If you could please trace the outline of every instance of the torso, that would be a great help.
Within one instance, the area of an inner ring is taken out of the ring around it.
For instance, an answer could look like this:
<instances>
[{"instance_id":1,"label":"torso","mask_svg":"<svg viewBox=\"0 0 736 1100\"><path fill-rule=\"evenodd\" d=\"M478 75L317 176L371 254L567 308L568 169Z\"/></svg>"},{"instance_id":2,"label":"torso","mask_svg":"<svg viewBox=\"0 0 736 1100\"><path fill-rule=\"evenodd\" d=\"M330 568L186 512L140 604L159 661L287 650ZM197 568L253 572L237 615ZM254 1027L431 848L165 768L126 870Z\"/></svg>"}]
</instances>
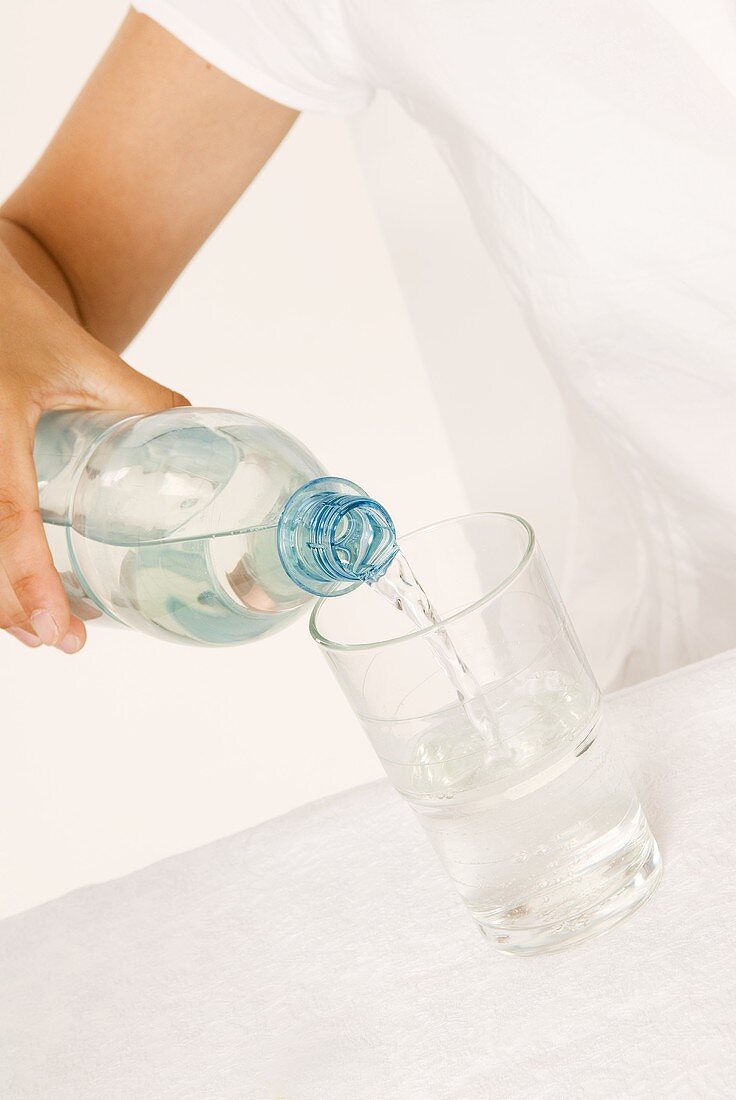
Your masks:
<instances>
[{"instance_id":1,"label":"torso","mask_svg":"<svg viewBox=\"0 0 736 1100\"><path fill-rule=\"evenodd\" d=\"M650 675L736 644L736 590L729 568L736 538L736 16L727 0L700 0L696 13L682 0L370 0L347 0L347 12L374 84L387 88L431 132L464 191L482 238L505 272L564 397L578 448L579 534L567 599L599 673L608 686Z\"/></svg>"}]
</instances>

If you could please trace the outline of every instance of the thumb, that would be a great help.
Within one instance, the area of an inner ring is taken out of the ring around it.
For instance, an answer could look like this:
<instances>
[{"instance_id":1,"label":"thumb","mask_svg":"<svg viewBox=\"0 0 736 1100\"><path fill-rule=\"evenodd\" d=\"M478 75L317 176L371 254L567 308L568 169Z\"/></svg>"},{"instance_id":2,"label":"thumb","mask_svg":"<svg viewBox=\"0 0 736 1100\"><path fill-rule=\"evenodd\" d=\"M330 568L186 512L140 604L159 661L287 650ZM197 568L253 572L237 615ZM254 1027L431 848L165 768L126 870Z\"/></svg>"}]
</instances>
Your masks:
<instances>
[{"instance_id":1,"label":"thumb","mask_svg":"<svg viewBox=\"0 0 736 1100\"><path fill-rule=\"evenodd\" d=\"M98 360L94 381L95 394L103 407L128 412L155 412L191 404L186 397L160 384L136 370L112 352L109 352Z\"/></svg>"}]
</instances>

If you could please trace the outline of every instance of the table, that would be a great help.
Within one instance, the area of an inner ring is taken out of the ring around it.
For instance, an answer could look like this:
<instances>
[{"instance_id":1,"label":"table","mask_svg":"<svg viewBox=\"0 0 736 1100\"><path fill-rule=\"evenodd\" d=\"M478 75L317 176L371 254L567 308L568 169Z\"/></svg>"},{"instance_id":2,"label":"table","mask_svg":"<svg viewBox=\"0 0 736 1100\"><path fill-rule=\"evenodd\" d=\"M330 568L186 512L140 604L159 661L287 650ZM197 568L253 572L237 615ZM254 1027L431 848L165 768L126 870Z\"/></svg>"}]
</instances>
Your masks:
<instances>
[{"instance_id":1,"label":"table","mask_svg":"<svg viewBox=\"0 0 736 1100\"><path fill-rule=\"evenodd\" d=\"M412 814L384 781L354 789L109 883L89 887L0 923L0 1095L6 1100L247 1100L368 1100L511 1098L707 1098L736 1095L736 854L736 655L734 651L616 694L606 703L663 851L666 874L655 896L637 915L596 941L555 955L520 960L498 954L483 940L448 883Z\"/></svg>"}]
</instances>

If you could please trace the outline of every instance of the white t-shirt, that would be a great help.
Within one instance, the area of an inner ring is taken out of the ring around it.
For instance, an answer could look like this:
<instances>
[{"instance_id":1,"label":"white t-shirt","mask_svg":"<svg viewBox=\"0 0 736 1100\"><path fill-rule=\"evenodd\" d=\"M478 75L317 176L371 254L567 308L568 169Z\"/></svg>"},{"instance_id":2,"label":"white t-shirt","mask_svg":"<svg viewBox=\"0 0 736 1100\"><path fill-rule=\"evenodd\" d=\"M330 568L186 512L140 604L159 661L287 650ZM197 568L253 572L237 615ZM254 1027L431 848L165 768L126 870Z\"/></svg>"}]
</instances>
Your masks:
<instances>
[{"instance_id":1,"label":"white t-shirt","mask_svg":"<svg viewBox=\"0 0 736 1100\"><path fill-rule=\"evenodd\" d=\"M385 89L430 132L464 192L481 238L500 264L566 402L577 451L575 466L579 511L567 601L600 678L608 686L648 676L736 645L736 175L736 7L728 0L489 0L143 0L135 5L220 69L269 97L300 109L346 114L366 106L376 88Z\"/></svg>"}]
</instances>

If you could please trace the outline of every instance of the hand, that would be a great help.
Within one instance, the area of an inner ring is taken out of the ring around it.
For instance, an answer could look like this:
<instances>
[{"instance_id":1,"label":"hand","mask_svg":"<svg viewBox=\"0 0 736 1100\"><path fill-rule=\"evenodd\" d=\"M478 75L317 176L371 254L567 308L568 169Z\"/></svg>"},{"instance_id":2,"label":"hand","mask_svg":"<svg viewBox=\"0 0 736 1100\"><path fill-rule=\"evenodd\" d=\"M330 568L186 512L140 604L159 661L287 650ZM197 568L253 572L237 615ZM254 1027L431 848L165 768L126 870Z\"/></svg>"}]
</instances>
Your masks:
<instances>
[{"instance_id":1,"label":"hand","mask_svg":"<svg viewBox=\"0 0 736 1100\"><path fill-rule=\"evenodd\" d=\"M42 413L54 409L78 407L148 413L188 404L186 399L140 374L83 329L69 314L11 262L4 264L0 255L0 627L29 647L53 646L67 654L78 652L87 638L82 622L73 616L47 544L40 515L33 451L35 428Z\"/></svg>"}]
</instances>

